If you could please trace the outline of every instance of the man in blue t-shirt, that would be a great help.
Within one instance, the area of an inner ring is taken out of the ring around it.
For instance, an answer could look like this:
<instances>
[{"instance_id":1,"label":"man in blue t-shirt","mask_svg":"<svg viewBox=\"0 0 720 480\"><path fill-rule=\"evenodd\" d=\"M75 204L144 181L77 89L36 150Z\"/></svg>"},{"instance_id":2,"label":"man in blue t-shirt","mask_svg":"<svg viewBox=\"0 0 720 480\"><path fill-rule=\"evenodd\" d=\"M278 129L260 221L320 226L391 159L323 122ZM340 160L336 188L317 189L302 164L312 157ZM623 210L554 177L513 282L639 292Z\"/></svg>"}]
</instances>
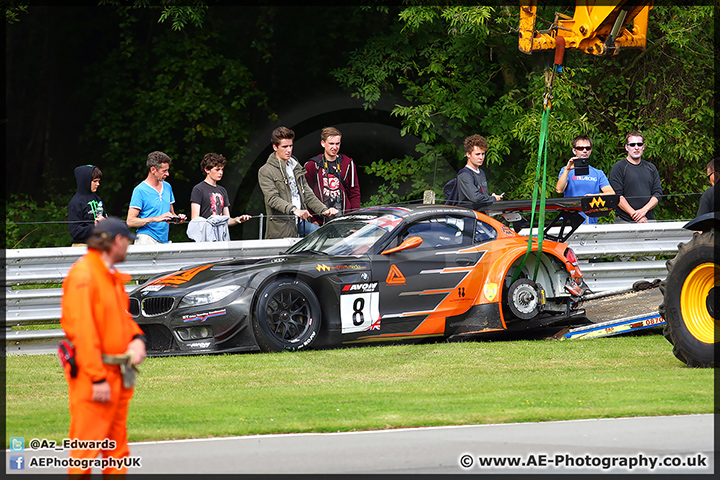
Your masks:
<instances>
[{"instance_id":1,"label":"man in blue t-shirt","mask_svg":"<svg viewBox=\"0 0 720 480\"><path fill-rule=\"evenodd\" d=\"M169 222L181 223L186 220L186 214L176 214L173 205L175 199L170 184L164 181L169 174L169 169L171 162L170 157L162 152L157 151L149 153L147 161L148 177L134 188L131 198L127 218L127 225L132 228L137 228L137 237L134 244L169 243Z\"/></svg>"},{"instance_id":2,"label":"man in blue t-shirt","mask_svg":"<svg viewBox=\"0 0 720 480\"><path fill-rule=\"evenodd\" d=\"M561 169L556 187L557 193L564 193L564 197L576 197L601 193L606 194L613 194L615 193L603 171L595 168L589 165L589 158L592 151L592 142L589 136L585 135L579 135L573 139L572 144L574 156L570 158L566 166ZM584 175L576 175L575 168L575 161L579 159L584 160L588 165L588 174ZM595 217L587 217L582 211L581 213L586 219L584 224L596 224L599 220Z\"/></svg>"}]
</instances>

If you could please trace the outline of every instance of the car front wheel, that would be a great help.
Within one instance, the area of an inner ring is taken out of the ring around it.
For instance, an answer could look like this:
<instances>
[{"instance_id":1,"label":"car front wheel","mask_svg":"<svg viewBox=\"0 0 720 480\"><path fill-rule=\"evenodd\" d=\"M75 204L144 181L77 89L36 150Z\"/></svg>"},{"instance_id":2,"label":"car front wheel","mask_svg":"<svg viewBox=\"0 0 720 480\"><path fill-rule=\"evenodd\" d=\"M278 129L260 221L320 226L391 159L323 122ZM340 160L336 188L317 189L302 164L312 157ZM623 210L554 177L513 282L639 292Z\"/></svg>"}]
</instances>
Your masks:
<instances>
[{"instance_id":1,"label":"car front wheel","mask_svg":"<svg viewBox=\"0 0 720 480\"><path fill-rule=\"evenodd\" d=\"M318 336L322 318L320 305L317 297L310 287L300 280L280 278L272 282L261 291L253 320L253 328L259 347L265 352L294 351L308 348Z\"/></svg>"}]
</instances>

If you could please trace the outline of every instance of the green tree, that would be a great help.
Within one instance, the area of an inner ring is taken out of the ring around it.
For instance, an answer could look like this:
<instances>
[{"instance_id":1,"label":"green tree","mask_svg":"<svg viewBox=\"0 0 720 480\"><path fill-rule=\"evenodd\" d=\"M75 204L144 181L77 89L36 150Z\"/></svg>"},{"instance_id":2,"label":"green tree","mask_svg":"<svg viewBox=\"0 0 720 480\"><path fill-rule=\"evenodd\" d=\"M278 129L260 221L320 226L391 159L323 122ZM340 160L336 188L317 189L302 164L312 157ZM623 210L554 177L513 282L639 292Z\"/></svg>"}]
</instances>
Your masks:
<instances>
[{"instance_id":1,"label":"green tree","mask_svg":"<svg viewBox=\"0 0 720 480\"><path fill-rule=\"evenodd\" d=\"M57 218L67 218L67 212L66 208L71 196L57 198L56 201L48 201L40 202L25 194L18 195L10 194L9 198L3 200L3 208L6 213L5 225L5 249L54 247L61 245L70 246L71 238L67 223L57 223Z\"/></svg>"},{"instance_id":2,"label":"green tree","mask_svg":"<svg viewBox=\"0 0 720 480\"><path fill-rule=\"evenodd\" d=\"M136 10L121 9L121 32L126 41L108 56L96 75L91 80L87 94L96 101L86 133L86 141L99 144L103 165L108 165L103 188L112 192L123 192L123 197L129 200L129 191L134 185L129 179L140 181L148 174L144 162L148 152L162 150L173 158L172 178L190 185L198 175L199 161L205 153L213 151L224 154L228 159L228 170L242 169L246 143L255 121L268 116L267 95L258 88L256 78L242 59L225 55L229 49L217 28L199 29L187 25L181 32L164 25L151 26Z\"/></svg>"},{"instance_id":3,"label":"green tree","mask_svg":"<svg viewBox=\"0 0 720 480\"><path fill-rule=\"evenodd\" d=\"M521 53L517 47L518 6L413 6L403 9L390 33L370 39L366 47L353 53L346 67L335 71L339 81L350 88L371 107L384 95L392 93L404 99L392 112L403 120L404 132L419 136L425 142L418 147L418 156L378 161L365 171L386 179L385 202L420 198L420 191L432 187L439 194L444 183L464 161L458 150L463 136L481 132L491 142L485 166L492 189L508 192L507 199L529 198L534 180L546 77L552 64L553 52ZM699 173L714 151L714 92L713 13L717 13L717 6L656 6L651 10L648 47L643 51L625 49L613 57L598 57L575 51L566 51L563 72L557 75L552 85L552 104L548 143L548 195L554 195L555 176L567 159L571 138L584 132L594 138L593 163L607 172L616 160L624 158L623 140L626 132L640 129L647 137L646 157L658 165L667 197L656 210L656 219L691 218L704 181ZM572 16L575 7L545 6L538 9L539 22L552 20L556 11Z\"/></svg>"},{"instance_id":4,"label":"green tree","mask_svg":"<svg viewBox=\"0 0 720 480\"><path fill-rule=\"evenodd\" d=\"M366 108L371 108L385 92L400 92L404 101L395 107L393 114L401 118L404 126L401 134L412 134L423 140L417 147L418 158L409 156L399 159L380 159L365 170L384 179L387 187L371 198L371 204L419 198L424 190L435 187L436 192L452 176L461 163L463 154L457 150L462 137L479 127L480 119L486 113L490 100L499 95L497 86L491 79L491 74L481 71L486 48L477 46L487 44L490 31L487 24L493 10L488 7L408 7L400 13L399 20L388 33L372 38L364 49L354 52L347 66L336 71L336 78L342 83L354 89L356 97L364 100Z\"/></svg>"}]
</instances>

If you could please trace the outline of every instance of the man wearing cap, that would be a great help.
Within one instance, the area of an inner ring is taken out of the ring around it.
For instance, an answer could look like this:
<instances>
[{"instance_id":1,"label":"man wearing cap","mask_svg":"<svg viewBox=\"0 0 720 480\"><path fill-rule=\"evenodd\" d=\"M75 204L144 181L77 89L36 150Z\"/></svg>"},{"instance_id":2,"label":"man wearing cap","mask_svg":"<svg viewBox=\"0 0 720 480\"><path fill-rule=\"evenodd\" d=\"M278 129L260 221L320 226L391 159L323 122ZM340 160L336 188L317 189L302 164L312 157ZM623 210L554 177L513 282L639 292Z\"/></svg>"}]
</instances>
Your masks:
<instances>
[{"instance_id":1,"label":"man wearing cap","mask_svg":"<svg viewBox=\"0 0 720 480\"><path fill-rule=\"evenodd\" d=\"M74 368L68 363L63 364L69 391L70 426L69 433L70 440L98 442L90 448L70 450L70 457L74 459L94 459L101 453L103 458L112 457L119 460L129 456L126 423L129 402L133 394L134 366L140 364L146 356L145 339L142 331L128 313L129 300L124 286L132 277L116 270L114 265L125 260L128 246L135 236L122 219L110 217L100 221L87 240L88 252L72 265L62 285L62 312L60 321L67 338L74 348ZM69 474L90 473L90 469L83 469L70 465ZM102 473L125 473L126 467L104 469Z\"/></svg>"}]
</instances>

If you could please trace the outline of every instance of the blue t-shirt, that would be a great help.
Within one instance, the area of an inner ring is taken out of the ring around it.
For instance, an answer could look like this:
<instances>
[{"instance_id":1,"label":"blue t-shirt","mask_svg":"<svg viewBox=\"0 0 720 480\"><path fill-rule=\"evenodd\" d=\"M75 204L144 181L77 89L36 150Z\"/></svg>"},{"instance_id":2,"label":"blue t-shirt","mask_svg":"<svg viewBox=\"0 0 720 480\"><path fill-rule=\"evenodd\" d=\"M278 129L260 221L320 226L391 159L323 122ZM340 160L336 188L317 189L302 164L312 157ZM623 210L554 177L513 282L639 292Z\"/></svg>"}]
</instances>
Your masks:
<instances>
[{"instance_id":1,"label":"blue t-shirt","mask_svg":"<svg viewBox=\"0 0 720 480\"><path fill-rule=\"evenodd\" d=\"M160 193L152 187L143 181L134 188L131 198L129 207L140 209L138 217L143 218L158 216L170 211L170 206L175 201L171 186L166 182L162 182L162 189ZM141 234L146 234L151 236L161 243L168 243L169 239L169 223L165 222L152 222L138 228L136 233Z\"/></svg>"},{"instance_id":2,"label":"blue t-shirt","mask_svg":"<svg viewBox=\"0 0 720 480\"><path fill-rule=\"evenodd\" d=\"M567 186L564 193L564 197L577 197L584 196L588 194L596 194L601 193L601 188L611 185L603 171L590 166L588 175L581 176L573 175L568 177ZM589 224L596 224L598 221L597 217L588 217L584 214L582 214L586 219L584 223ZM561 177L566 167L563 167L560 172L558 178Z\"/></svg>"}]
</instances>

